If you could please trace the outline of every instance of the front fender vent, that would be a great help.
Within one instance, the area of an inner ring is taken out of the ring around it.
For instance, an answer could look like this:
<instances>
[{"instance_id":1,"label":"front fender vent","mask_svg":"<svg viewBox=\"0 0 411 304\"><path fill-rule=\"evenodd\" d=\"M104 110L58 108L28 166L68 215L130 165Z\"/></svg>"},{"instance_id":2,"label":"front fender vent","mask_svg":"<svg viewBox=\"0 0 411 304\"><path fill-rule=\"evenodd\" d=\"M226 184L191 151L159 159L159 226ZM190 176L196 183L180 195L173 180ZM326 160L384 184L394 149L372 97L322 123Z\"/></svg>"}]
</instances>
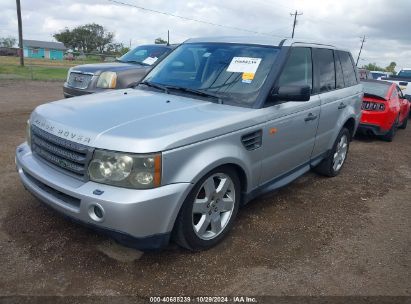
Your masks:
<instances>
[{"instance_id":1,"label":"front fender vent","mask_svg":"<svg viewBox=\"0 0 411 304\"><path fill-rule=\"evenodd\" d=\"M262 143L262 130L258 130L250 133L248 133L242 136L241 139L242 143L246 149L250 151L258 148L261 147Z\"/></svg>"}]
</instances>

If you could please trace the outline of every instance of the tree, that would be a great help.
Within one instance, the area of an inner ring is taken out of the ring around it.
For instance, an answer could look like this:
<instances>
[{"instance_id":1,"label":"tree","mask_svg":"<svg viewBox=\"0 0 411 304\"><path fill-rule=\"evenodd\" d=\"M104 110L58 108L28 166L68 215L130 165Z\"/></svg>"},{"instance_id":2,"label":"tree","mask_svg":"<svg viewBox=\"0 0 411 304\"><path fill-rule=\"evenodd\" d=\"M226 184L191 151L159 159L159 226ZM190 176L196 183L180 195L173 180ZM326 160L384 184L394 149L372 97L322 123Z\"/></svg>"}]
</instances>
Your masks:
<instances>
[{"instance_id":1,"label":"tree","mask_svg":"<svg viewBox=\"0 0 411 304\"><path fill-rule=\"evenodd\" d=\"M167 41L163 39L160 37L159 37L155 39L154 43L157 44L167 44Z\"/></svg>"},{"instance_id":2,"label":"tree","mask_svg":"<svg viewBox=\"0 0 411 304\"><path fill-rule=\"evenodd\" d=\"M106 52L111 54L118 55L122 55L128 52L131 49L128 47L126 47L122 44L124 43L110 43L106 48Z\"/></svg>"},{"instance_id":3,"label":"tree","mask_svg":"<svg viewBox=\"0 0 411 304\"><path fill-rule=\"evenodd\" d=\"M7 37L3 38L0 38L0 47L12 48L13 47L16 45L17 39L13 37Z\"/></svg>"},{"instance_id":4,"label":"tree","mask_svg":"<svg viewBox=\"0 0 411 304\"><path fill-rule=\"evenodd\" d=\"M114 33L106 31L105 27L95 23L78 26L71 30L67 28L60 32L53 35L56 40L63 43L66 47L70 47L74 50L81 51L88 53L95 51L102 53L106 50L107 46L111 43L114 37Z\"/></svg>"},{"instance_id":5,"label":"tree","mask_svg":"<svg viewBox=\"0 0 411 304\"><path fill-rule=\"evenodd\" d=\"M76 49L76 44L74 40L74 36L72 32L67 28L64 29L64 30L59 33L54 34L53 37L58 41L64 44L66 47Z\"/></svg>"},{"instance_id":6,"label":"tree","mask_svg":"<svg viewBox=\"0 0 411 304\"><path fill-rule=\"evenodd\" d=\"M366 65L363 65L363 69L364 68L370 71L385 71L385 68L379 66L378 67L376 63L370 63Z\"/></svg>"},{"instance_id":7,"label":"tree","mask_svg":"<svg viewBox=\"0 0 411 304\"><path fill-rule=\"evenodd\" d=\"M396 74L395 68L397 64L395 63L397 62L392 62L384 69L388 72L392 72L390 73Z\"/></svg>"}]
</instances>

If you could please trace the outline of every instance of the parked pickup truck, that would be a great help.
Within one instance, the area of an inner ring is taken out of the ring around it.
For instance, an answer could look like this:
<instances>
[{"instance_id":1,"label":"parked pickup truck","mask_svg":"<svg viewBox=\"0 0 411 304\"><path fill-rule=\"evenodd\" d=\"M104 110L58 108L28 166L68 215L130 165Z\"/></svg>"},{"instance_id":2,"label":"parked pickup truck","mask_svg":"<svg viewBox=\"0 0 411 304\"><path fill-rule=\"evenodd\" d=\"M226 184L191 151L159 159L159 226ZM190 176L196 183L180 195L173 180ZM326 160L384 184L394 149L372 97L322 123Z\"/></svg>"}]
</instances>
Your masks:
<instances>
[{"instance_id":1,"label":"parked pickup truck","mask_svg":"<svg viewBox=\"0 0 411 304\"><path fill-rule=\"evenodd\" d=\"M411 68L405 68L401 70L400 70L398 74L394 76L386 77L382 77L381 80L389 81L395 83L399 86L402 91L404 96L411 102Z\"/></svg>"},{"instance_id":2,"label":"parked pickup truck","mask_svg":"<svg viewBox=\"0 0 411 304\"><path fill-rule=\"evenodd\" d=\"M16 164L19 176L25 187L46 204L69 217L108 233L120 242L142 249L165 247L171 238L180 245L191 250L207 249L221 241L233 226L239 207L260 195L286 185L311 169L330 177L340 173L347 158L350 142L359 124L363 92L351 53L332 46L305 41L259 37L216 37L191 39L179 46L149 72L137 87L72 98L41 105L32 112L27 127L27 141L16 149ZM333 208L331 199L329 208Z\"/></svg>"}]
</instances>

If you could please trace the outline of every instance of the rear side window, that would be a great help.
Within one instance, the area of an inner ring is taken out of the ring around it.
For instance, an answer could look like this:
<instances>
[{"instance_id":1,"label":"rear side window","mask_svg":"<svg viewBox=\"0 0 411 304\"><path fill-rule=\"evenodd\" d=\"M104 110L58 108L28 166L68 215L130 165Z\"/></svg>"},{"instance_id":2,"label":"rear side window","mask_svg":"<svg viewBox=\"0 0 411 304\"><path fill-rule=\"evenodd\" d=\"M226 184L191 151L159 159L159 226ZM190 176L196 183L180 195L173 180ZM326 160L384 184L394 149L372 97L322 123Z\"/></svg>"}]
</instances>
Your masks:
<instances>
[{"instance_id":1,"label":"rear side window","mask_svg":"<svg viewBox=\"0 0 411 304\"><path fill-rule=\"evenodd\" d=\"M344 82L343 73L340 60L337 52L334 52L334 57L336 73L336 89L340 89L344 88Z\"/></svg>"},{"instance_id":2,"label":"rear side window","mask_svg":"<svg viewBox=\"0 0 411 304\"><path fill-rule=\"evenodd\" d=\"M396 85L396 89L398 93L399 98L403 99L404 97L404 96L401 89L397 86Z\"/></svg>"},{"instance_id":3,"label":"rear side window","mask_svg":"<svg viewBox=\"0 0 411 304\"><path fill-rule=\"evenodd\" d=\"M391 96L391 99L396 99L398 96L398 94L396 90L394 89Z\"/></svg>"},{"instance_id":4,"label":"rear side window","mask_svg":"<svg viewBox=\"0 0 411 304\"><path fill-rule=\"evenodd\" d=\"M312 69L311 48L296 48L291 48L291 52L283 71L279 79L279 86L290 85L296 85L294 86L309 85L312 89Z\"/></svg>"},{"instance_id":5,"label":"rear side window","mask_svg":"<svg viewBox=\"0 0 411 304\"><path fill-rule=\"evenodd\" d=\"M329 91L334 90L336 86L336 82L334 62L333 50L325 49L315 49L314 57L315 65L318 69L319 73L319 77L320 93Z\"/></svg>"},{"instance_id":6,"label":"rear side window","mask_svg":"<svg viewBox=\"0 0 411 304\"><path fill-rule=\"evenodd\" d=\"M357 81L355 69L352 62L350 54L348 52L340 51L338 52L342 67L345 85L347 87L352 86L357 84Z\"/></svg>"}]
</instances>

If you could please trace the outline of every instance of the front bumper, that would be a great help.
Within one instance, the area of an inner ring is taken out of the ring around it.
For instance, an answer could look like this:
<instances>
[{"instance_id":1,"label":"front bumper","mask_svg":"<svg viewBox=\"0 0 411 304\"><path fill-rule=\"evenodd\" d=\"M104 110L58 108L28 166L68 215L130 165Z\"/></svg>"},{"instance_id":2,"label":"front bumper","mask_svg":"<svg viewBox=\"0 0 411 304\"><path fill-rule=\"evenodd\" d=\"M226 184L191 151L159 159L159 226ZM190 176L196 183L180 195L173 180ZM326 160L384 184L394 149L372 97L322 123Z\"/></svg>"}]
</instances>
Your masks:
<instances>
[{"instance_id":1,"label":"front bumper","mask_svg":"<svg viewBox=\"0 0 411 304\"><path fill-rule=\"evenodd\" d=\"M67 82L66 81L63 85L63 93L65 98L73 97L102 92L109 90L113 90L111 89L103 89L99 88L83 89L75 88L68 86ZM92 86L92 82L91 84L88 86Z\"/></svg>"},{"instance_id":2,"label":"front bumper","mask_svg":"<svg viewBox=\"0 0 411 304\"><path fill-rule=\"evenodd\" d=\"M181 183L166 185L158 188L145 190L137 190L115 187L96 183L91 181L83 182L58 171L32 155L30 148L25 142L16 149L16 163L18 174L25 188L49 206L72 219L104 232L125 245L144 250L160 248L167 245L176 218L179 210L192 185L188 183ZM96 206L101 209L103 215L100 219L94 212Z\"/></svg>"}]
</instances>

